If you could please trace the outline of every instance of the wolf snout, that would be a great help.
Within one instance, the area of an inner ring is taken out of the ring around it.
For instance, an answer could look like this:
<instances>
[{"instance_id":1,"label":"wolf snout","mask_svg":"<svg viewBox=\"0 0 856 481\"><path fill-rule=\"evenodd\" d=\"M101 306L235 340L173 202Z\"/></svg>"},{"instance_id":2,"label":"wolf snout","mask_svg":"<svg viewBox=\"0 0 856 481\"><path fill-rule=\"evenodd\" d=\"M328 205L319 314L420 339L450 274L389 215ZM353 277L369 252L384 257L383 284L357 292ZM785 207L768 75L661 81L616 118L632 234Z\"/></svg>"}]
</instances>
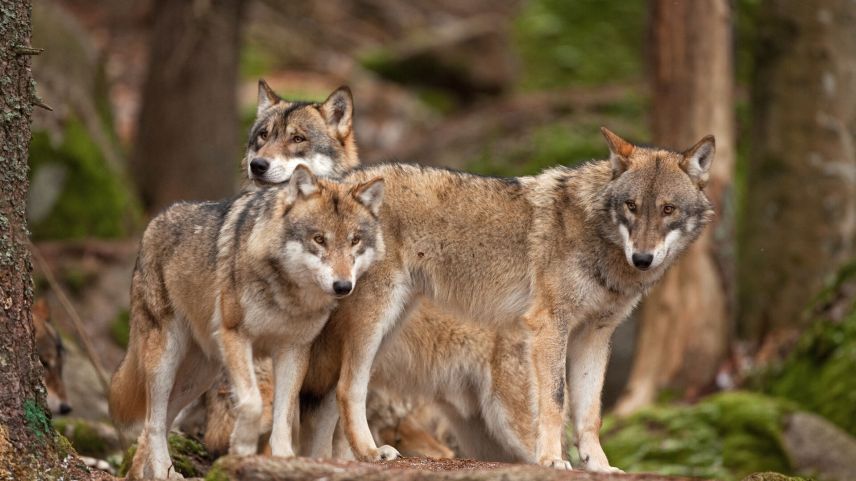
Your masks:
<instances>
[{"instance_id":1,"label":"wolf snout","mask_svg":"<svg viewBox=\"0 0 856 481\"><path fill-rule=\"evenodd\" d=\"M253 175L257 175L258 176L262 175L269 169L270 165L269 161L261 157L253 158L250 164L250 169Z\"/></svg>"},{"instance_id":2,"label":"wolf snout","mask_svg":"<svg viewBox=\"0 0 856 481\"><path fill-rule=\"evenodd\" d=\"M632 259L633 265L637 268L641 270L645 270L649 268L653 261L655 255L648 253L632 253Z\"/></svg>"},{"instance_id":3,"label":"wolf snout","mask_svg":"<svg viewBox=\"0 0 856 481\"><path fill-rule=\"evenodd\" d=\"M68 403L64 402L60 404L59 409L59 414L61 415L65 415L69 414L72 410L72 408Z\"/></svg>"},{"instance_id":4,"label":"wolf snout","mask_svg":"<svg viewBox=\"0 0 856 481\"><path fill-rule=\"evenodd\" d=\"M333 281L333 290L336 295L342 296L350 294L353 288L353 283L350 281Z\"/></svg>"}]
</instances>

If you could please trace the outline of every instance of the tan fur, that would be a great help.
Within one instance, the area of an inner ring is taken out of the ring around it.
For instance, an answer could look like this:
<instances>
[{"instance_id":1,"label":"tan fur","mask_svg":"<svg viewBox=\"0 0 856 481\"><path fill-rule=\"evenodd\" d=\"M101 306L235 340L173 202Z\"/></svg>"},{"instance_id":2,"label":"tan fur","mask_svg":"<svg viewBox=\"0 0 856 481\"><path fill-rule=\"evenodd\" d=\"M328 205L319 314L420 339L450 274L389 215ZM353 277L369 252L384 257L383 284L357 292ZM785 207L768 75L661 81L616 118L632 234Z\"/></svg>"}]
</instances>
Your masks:
<instances>
[{"instance_id":1,"label":"tan fur","mask_svg":"<svg viewBox=\"0 0 856 481\"><path fill-rule=\"evenodd\" d=\"M72 410L67 398L66 390L62 375L64 360L64 351L61 339L50 321L50 311L47 302L44 298L39 298L32 305L32 317L35 333L36 348L38 356L44 369L43 379L47 390L47 403L49 408L54 415L66 415Z\"/></svg>"},{"instance_id":2,"label":"tan fur","mask_svg":"<svg viewBox=\"0 0 856 481\"><path fill-rule=\"evenodd\" d=\"M271 441L273 455L294 455L291 432L311 343L326 322L339 297L348 293L376 255L383 256L383 240L378 231L376 214L383 193L381 178L356 185L316 179L306 168L298 166L289 185L244 194L232 201L216 203L177 204L153 220L144 234L132 281L131 334L128 354L116 374L110 392L111 414L119 421L137 421L141 404L145 411L145 424L129 476L133 479L172 476L165 435L179 411L212 385L222 365L229 375L236 401L236 422L230 438L230 453L255 454L264 407L253 365L254 356L272 356L275 389ZM138 396L137 384L145 387L139 401L130 401L125 389ZM347 293L336 290L341 278L348 281Z\"/></svg>"},{"instance_id":3,"label":"tan fur","mask_svg":"<svg viewBox=\"0 0 856 481\"><path fill-rule=\"evenodd\" d=\"M484 322L523 327L533 335L532 359L538 402L538 462L563 467L561 445L566 355L569 336L575 351L571 368L572 409L582 454L590 469L610 470L595 435L599 419L599 396L610 334L682 249L697 236L710 216L710 205L686 165L685 155L658 149L635 146L612 154L621 159L591 163L577 169L553 168L537 176L512 179L492 179L417 166L395 165L372 167L345 176L355 182L381 174L387 181L388 189L382 217L388 255L371 269L360 289L334 312L331 323L347 329L338 392L344 431L358 459L379 459L396 455L392 449L375 446L365 419L365 396L371 364L385 334L400 325L419 294ZM664 246L662 258L647 270L637 269L625 254L655 237L661 247L673 231L675 244ZM618 216L609 214L628 196L635 196L642 210L628 230L632 242L625 242L620 233ZM665 203L675 203L683 210L673 218L658 214ZM583 377L601 379L593 385ZM586 387L577 394L574 383ZM709 157L704 157L704 169L709 168ZM673 221L691 221L675 227Z\"/></svg>"}]
</instances>

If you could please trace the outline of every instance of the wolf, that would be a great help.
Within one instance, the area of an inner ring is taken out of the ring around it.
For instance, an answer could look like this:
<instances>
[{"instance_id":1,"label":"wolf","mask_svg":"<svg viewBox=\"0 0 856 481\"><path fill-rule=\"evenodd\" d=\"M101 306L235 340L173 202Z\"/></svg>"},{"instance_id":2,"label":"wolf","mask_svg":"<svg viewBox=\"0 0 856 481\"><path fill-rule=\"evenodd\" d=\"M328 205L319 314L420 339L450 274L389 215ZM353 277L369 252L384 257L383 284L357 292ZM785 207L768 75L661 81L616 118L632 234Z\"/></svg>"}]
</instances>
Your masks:
<instances>
[{"instance_id":1,"label":"wolf","mask_svg":"<svg viewBox=\"0 0 856 481\"><path fill-rule=\"evenodd\" d=\"M384 254L385 247L378 216L384 193L384 180L377 177L355 185L319 179L305 166L296 166L287 185L247 192L227 202L178 203L154 219L145 230L131 284L131 327L129 349L112 380L109 402L112 418L124 424L146 418L130 474L130 478L167 478L171 473L165 435L179 411L210 387L222 365L227 370L236 399L236 422L230 438L230 453L243 455L256 453L263 406L253 367L254 356L270 356L273 360L274 393L273 424L270 441L272 455L293 456L292 431L299 387L306 371L310 346L338 302L352 292L363 273Z\"/></svg>"},{"instance_id":2,"label":"wolf","mask_svg":"<svg viewBox=\"0 0 856 481\"><path fill-rule=\"evenodd\" d=\"M44 298L39 298L34 303L32 309L32 316L34 328L37 353L44 369L44 380L47 391L47 404L53 414L64 415L68 414L73 410L67 399L65 386L62 375L65 355L65 350L62 340L50 322L50 312L47 302Z\"/></svg>"},{"instance_id":3,"label":"wolf","mask_svg":"<svg viewBox=\"0 0 856 481\"><path fill-rule=\"evenodd\" d=\"M711 136L682 152L634 145L603 129L611 156L576 169L556 168L533 178L491 179L440 170L401 166L402 171L425 184L414 209L426 216L407 219L414 222L454 223L466 234L478 226L471 214L487 215L501 237L510 233L507 225L520 220L528 232L519 232L517 261L531 253L536 265L517 273L523 285L496 305L495 311L533 309L535 288L544 285L566 297L552 327L535 341L500 322L478 322L439 306L428 295L405 323L390 321L382 335L372 331L372 345L364 352L354 347L347 353L343 347L373 326L357 324L345 314L346 322L329 322L312 347L310 370L301 395L320 400L315 430L304 443L310 455L329 454L337 413L335 385L348 403L359 406L360 392L349 401L346 397L355 379L339 378L339 367L345 357L360 356L359 381L365 381L372 359L371 386L405 394L419 393L441 403L464 453L467 457L541 463L570 468L561 458L561 408L567 388L577 444L584 468L595 471L612 470L599 443L600 395L612 331L710 219L712 211L703 191L716 146ZM455 275L459 268L444 251L460 239L450 234L450 241L432 239L427 250L416 250L416 266L431 252ZM424 269L411 267L402 277L404 284L410 283L405 298L426 287ZM360 439L369 448L357 453L363 459L396 454L392 449L373 451L365 428ZM260 87L260 112L283 101L268 89ZM534 357L554 348L548 373ZM542 316L534 316L518 330L527 331L549 317L545 308ZM470 254L481 259L501 259L499 250ZM485 239L507 246L505 241L491 236L477 239L478 246L494 246ZM340 128L352 133L353 105L346 106L348 124ZM493 204L504 198L516 200L507 212ZM565 388L561 371L563 364L572 383ZM553 416L549 434L542 425L547 415ZM491 310L482 310L476 319L492 318ZM357 171L353 175L367 175L371 168ZM659 212L651 206L661 206L670 213ZM395 165L377 168L396 171ZM568 282L554 284L564 275ZM351 414L365 411L355 406ZM462 290L457 286L446 297ZM436 213L423 212L426 205ZM546 241L555 235L555 245ZM401 228L398 236L409 235ZM466 201L473 194L477 202ZM258 181L250 170L250 180Z\"/></svg>"},{"instance_id":4,"label":"wolf","mask_svg":"<svg viewBox=\"0 0 856 481\"><path fill-rule=\"evenodd\" d=\"M343 178L353 183L377 176L385 177L387 189L380 217L387 254L370 268L359 288L333 312L330 322L349 331L341 346L342 362L336 393L343 430L355 455L362 460L392 459L399 455L391 446L376 447L366 420L366 398L373 362L385 338L402 324L421 298L428 298L441 307L455 309L469 318L499 328L513 325L532 334L531 358L537 404L538 463L567 470L571 464L563 459L561 445L566 384L570 387L570 411L580 455L589 470L613 471L599 443L600 397L611 334L684 249L698 237L714 212L703 190L715 152L715 139L709 135L684 152L632 144L603 128L611 158L574 168L556 167L530 177L493 178L416 165L390 164L357 169Z\"/></svg>"}]
</instances>

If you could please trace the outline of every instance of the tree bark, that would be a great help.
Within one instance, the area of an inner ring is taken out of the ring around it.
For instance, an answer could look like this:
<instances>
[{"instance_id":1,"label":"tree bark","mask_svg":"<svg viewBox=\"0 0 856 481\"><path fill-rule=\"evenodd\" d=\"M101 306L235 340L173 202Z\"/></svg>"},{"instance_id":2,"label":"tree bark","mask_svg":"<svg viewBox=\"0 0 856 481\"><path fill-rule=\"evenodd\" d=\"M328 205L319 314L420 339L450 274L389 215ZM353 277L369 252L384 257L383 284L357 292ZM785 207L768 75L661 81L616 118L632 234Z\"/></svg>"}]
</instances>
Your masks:
<instances>
[{"instance_id":1,"label":"tree bark","mask_svg":"<svg viewBox=\"0 0 856 481\"><path fill-rule=\"evenodd\" d=\"M50 415L45 403L46 391L42 379L42 369L36 353L31 313L33 287L25 210L28 186L28 153L30 138L30 118L34 103L38 103L30 68L30 57L35 51L29 50L31 31L31 4L29 0L0 0L0 113L0 175L2 179L0 190L0 301L0 412L0 480L54 479L76 465L76 457L69 457L50 423ZM64 460L72 465L61 466Z\"/></svg>"},{"instance_id":2,"label":"tree bark","mask_svg":"<svg viewBox=\"0 0 856 481\"><path fill-rule=\"evenodd\" d=\"M745 223L742 230L739 277L741 283L739 301L741 316L740 335L757 345L780 343L797 334L808 320L804 312L827 278L845 261L853 259L856 230L856 64L856 11L852 2L841 0L772 0L764 3L755 60L752 99L752 147L747 176Z\"/></svg>"},{"instance_id":3,"label":"tree bark","mask_svg":"<svg viewBox=\"0 0 856 481\"><path fill-rule=\"evenodd\" d=\"M706 192L716 207L717 218L668 272L645 300L640 310L636 354L627 389L616 407L617 412L625 414L653 401L660 389L670 388L685 396L692 396L711 383L727 352L731 311L727 286L731 284L731 268L727 258L731 248L731 214L726 211L735 161L735 129L733 96L732 9L728 0L651 0L651 28L652 50L651 77L653 92L652 127L654 143L680 150L688 148L708 133L716 136L716 154Z\"/></svg>"},{"instance_id":4,"label":"tree bark","mask_svg":"<svg viewBox=\"0 0 856 481\"><path fill-rule=\"evenodd\" d=\"M237 185L240 133L236 90L237 84L242 0L157 0L153 8L154 16L148 74L144 85L138 132L132 159L132 171L145 207L151 212L156 212L178 200L216 199L231 194Z\"/></svg>"}]
</instances>

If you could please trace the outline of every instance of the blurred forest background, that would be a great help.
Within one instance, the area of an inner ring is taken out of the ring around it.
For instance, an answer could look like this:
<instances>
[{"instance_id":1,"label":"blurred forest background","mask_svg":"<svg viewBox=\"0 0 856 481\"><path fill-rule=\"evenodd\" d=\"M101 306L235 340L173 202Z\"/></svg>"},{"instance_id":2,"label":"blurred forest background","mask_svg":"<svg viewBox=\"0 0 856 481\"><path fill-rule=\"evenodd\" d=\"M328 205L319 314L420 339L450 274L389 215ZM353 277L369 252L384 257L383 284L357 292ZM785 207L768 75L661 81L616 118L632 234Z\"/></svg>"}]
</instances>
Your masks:
<instances>
[{"instance_id":1,"label":"blurred forest background","mask_svg":"<svg viewBox=\"0 0 856 481\"><path fill-rule=\"evenodd\" d=\"M119 363L128 338L128 289L139 236L148 219L173 201L229 197L240 187L239 162L255 111L257 80L263 77L285 98L321 100L338 85L349 84L355 99L355 127L363 163L393 160L459 168L485 174L524 175L558 164L571 165L608 156L598 127L606 126L628 139L684 149L709 132L717 136L717 154L708 191L718 208L715 222L616 335L604 402L610 413L602 434L611 463L624 469L736 479L750 472L819 473L821 479L852 479L856 425L856 264L852 264L856 211L856 7L847 0L628 1L624 0L421 0L413 3L394 0L140 0L35 0L32 45L46 50L32 60L40 99L54 109L34 111L28 216L35 252L36 296L45 298L68 351L64 377L72 412L53 423L83 454L119 463L117 441L108 424L103 389L81 343L72 312L77 312L100 363L108 374ZM850 458L841 459L841 446L849 446Z\"/></svg>"}]
</instances>

